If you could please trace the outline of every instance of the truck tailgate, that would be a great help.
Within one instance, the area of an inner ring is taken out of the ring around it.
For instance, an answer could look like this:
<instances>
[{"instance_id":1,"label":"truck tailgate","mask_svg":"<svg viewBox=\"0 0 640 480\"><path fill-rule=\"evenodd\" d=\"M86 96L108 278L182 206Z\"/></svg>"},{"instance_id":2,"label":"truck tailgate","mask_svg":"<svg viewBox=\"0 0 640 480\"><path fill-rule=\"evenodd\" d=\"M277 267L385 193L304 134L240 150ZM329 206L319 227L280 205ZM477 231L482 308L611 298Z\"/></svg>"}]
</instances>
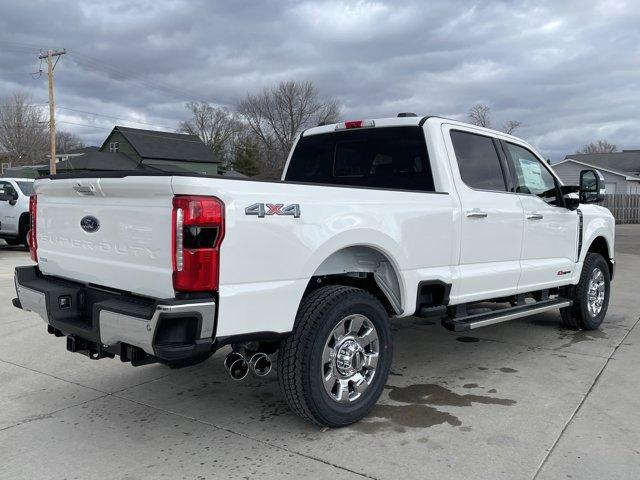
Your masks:
<instances>
[{"instance_id":1,"label":"truck tailgate","mask_svg":"<svg viewBox=\"0 0 640 480\"><path fill-rule=\"evenodd\" d=\"M172 199L171 176L131 176L122 178L42 179L35 184L38 197L37 214L37 238L39 266L42 273L158 298L174 297L172 277ZM85 218L84 227L80 223Z\"/></svg>"}]
</instances>

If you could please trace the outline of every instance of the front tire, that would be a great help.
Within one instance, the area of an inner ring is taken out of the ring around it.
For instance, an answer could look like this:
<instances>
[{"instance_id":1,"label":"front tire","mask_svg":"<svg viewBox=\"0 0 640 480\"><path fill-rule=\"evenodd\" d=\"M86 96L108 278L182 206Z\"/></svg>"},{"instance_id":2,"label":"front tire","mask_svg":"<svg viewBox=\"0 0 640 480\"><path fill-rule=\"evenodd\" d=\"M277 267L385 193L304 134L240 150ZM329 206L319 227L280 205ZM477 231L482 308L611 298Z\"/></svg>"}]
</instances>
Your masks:
<instances>
[{"instance_id":1,"label":"front tire","mask_svg":"<svg viewBox=\"0 0 640 480\"><path fill-rule=\"evenodd\" d=\"M570 328L589 330L597 329L601 324L607 312L610 294L610 277L608 263L599 253L587 253L581 274L580 280L574 291L573 305L560 310L563 323Z\"/></svg>"},{"instance_id":2,"label":"front tire","mask_svg":"<svg viewBox=\"0 0 640 480\"><path fill-rule=\"evenodd\" d=\"M299 309L292 333L281 345L278 357L278 374L281 390L291 409L303 417L321 426L342 427L356 422L365 417L377 401L386 383L392 359L392 336L387 313L378 299L364 290L346 286L326 286L313 291L304 298Z\"/></svg>"}]
</instances>

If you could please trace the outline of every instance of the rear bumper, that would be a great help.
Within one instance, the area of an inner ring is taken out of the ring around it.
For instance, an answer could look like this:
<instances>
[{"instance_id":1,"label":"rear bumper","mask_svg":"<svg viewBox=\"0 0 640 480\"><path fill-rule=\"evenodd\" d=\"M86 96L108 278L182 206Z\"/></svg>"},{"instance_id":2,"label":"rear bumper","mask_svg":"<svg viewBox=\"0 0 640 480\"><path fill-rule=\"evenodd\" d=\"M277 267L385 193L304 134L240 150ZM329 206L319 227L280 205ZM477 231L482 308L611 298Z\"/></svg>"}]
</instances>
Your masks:
<instances>
[{"instance_id":1,"label":"rear bumper","mask_svg":"<svg viewBox=\"0 0 640 480\"><path fill-rule=\"evenodd\" d=\"M38 313L47 323L49 332L57 336L67 336L67 349L88 355L92 358L120 356L123 361L130 361L134 364L150 363L154 361L175 362L201 357L213 351L216 310L216 301L213 296L196 300L153 300L105 290L57 278L43 276L36 266L15 268L15 283L17 295L13 305L24 310Z\"/></svg>"}]
</instances>

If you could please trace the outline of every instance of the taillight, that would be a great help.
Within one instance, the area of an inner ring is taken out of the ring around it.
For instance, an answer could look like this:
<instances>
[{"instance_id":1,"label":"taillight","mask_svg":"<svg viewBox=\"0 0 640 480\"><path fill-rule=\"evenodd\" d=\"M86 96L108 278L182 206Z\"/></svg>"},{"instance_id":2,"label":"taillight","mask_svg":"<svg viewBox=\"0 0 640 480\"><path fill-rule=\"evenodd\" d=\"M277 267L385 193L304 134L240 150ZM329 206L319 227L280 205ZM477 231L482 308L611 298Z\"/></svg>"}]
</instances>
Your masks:
<instances>
[{"instance_id":1,"label":"taillight","mask_svg":"<svg viewBox=\"0 0 640 480\"><path fill-rule=\"evenodd\" d=\"M36 262L38 261L37 252L36 219L37 221L37 195L31 195L29 201L30 227L28 234L28 240L30 255L31 259Z\"/></svg>"},{"instance_id":2,"label":"taillight","mask_svg":"<svg viewBox=\"0 0 640 480\"><path fill-rule=\"evenodd\" d=\"M219 283L219 248L224 236L224 204L217 197L201 196L176 196L173 200L173 282L174 290L181 292L191 292L214 291L218 289Z\"/></svg>"}]
</instances>

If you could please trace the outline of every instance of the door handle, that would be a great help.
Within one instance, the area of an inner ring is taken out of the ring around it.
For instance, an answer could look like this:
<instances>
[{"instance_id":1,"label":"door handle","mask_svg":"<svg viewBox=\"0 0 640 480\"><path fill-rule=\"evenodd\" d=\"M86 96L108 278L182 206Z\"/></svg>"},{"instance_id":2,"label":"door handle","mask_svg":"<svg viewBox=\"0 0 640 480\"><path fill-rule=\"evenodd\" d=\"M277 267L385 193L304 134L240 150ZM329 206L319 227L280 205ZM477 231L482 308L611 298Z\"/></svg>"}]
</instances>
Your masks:
<instances>
[{"instance_id":1,"label":"door handle","mask_svg":"<svg viewBox=\"0 0 640 480\"><path fill-rule=\"evenodd\" d=\"M543 219L543 215L538 213L537 213L533 212L535 213L530 213L526 215L526 218L529 220L539 220Z\"/></svg>"},{"instance_id":2,"label":"door handle","mask_svg":"<svg viewBox=\"0 0 640 480\"><path fill-rule=\"evenodd\" d=\"M478 209L472 209L474 210L469 210L465 212L466 217L471 218L482 218L487 217L487 213L485 211Z\"/></svg>"}]
</instances>

